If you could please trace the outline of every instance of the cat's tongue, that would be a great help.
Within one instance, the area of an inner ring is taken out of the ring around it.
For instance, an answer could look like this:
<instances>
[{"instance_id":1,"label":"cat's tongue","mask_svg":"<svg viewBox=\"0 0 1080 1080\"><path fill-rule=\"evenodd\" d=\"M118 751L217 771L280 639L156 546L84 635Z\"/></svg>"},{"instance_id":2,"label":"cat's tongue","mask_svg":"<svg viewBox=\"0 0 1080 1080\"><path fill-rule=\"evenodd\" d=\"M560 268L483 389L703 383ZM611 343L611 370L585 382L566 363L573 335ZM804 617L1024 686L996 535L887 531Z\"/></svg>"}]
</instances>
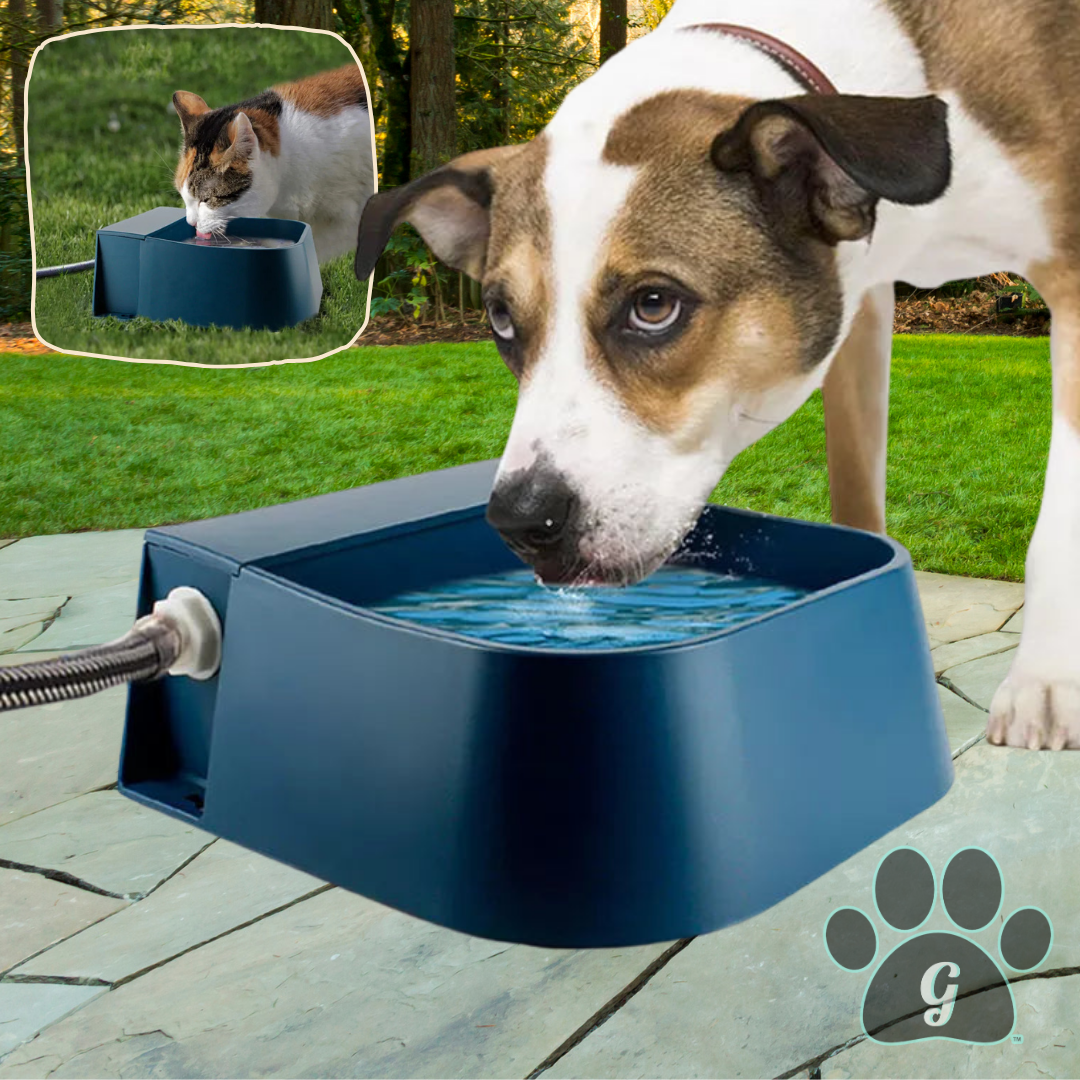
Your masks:
<instances>
[{"instance_id":1,"label":"cat's tongue","mask_svg":"<svg viewBox=\"0 0 1080 1080\"><path fill-rule=\"evenodd\" d=\"M203 232L196 229L196 234L197 238L202 239L212 239L213 235L211 232Z\"/></svg>"}]
</instances>

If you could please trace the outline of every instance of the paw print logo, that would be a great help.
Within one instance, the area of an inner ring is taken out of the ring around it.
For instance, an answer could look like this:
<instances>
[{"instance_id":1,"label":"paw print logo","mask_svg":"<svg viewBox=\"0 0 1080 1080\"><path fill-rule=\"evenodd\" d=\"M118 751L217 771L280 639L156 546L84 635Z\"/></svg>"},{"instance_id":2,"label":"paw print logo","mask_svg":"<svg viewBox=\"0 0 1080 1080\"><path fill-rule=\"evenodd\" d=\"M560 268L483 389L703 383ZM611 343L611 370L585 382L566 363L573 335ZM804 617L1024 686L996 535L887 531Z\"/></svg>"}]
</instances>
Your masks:
<instances>
[{"instance_id":1,"label":"paw print logo","mask_svg":"<svg viewBox=\"0 0 1080 1080\"><path fill-rule=\"evenodd\" d=\"M912 934L879 962L866 988L861 1016L864 1032L877 1042L895 1044L934 1038L989 1044L1009 1038L1015 1021L1015 1007L1008 979L986 948L965 936L992 927L1002 907L1002 878L996 863L988 853L975 847L961 850L948 862L940 884L940 900L946 915L959 932L916 932L928 920L939 892L933 869L921 853L911 848L897 848L883 859L876 872L873 891L878 917L896 930ZM1016 909L1002 925L995 947L1007 967L1018 973L1031 971L1045 960L1052 943L1052 927L1047 915L1035 907ZM824 932L826 951L840 967L853 972L870 968L878 954L878 935L869 917L855 908L840 908L828 918Z\"/></svg>"}]
</instances>

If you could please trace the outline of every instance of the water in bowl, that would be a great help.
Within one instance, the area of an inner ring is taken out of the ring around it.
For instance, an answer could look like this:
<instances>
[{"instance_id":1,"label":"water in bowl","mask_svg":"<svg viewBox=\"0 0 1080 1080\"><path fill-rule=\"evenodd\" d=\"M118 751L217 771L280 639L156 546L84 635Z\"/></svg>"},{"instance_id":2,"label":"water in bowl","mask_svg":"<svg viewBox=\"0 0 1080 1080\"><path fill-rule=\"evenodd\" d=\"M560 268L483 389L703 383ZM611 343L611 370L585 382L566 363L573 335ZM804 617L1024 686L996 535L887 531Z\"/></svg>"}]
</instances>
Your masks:
<instances>
[{"instance_id":1,"label":"water in bowl","mask_svg":"<svg viewBox=\"0 0 1080 1080\"><path fill-rule=\"evenodd\" d=\"M255 237L230 234L222 236L216 236L205 238L195 236L181 240L182 243L206 247L259 248L283 248L295 245L295 241L284 238L259 236Z\"/></svg>"},{"instance_id":2,"label":"water in bowl","mask_svg":"<svg viewBox=\"0 0 1080 1080\"><path fill-rule=\"evenodd\" d=\"M553 649L614 649L671 644L710 634L786 606L807 595L807 591L752 577L725 575L690 567L664 566L639 584L626 587L551 588L537 584L531 570L523 569L449 582L428 590L402 594L372 606L372 610L419 625L452 632L468 638L514 646Z\"/></svg>"}]
</instances>

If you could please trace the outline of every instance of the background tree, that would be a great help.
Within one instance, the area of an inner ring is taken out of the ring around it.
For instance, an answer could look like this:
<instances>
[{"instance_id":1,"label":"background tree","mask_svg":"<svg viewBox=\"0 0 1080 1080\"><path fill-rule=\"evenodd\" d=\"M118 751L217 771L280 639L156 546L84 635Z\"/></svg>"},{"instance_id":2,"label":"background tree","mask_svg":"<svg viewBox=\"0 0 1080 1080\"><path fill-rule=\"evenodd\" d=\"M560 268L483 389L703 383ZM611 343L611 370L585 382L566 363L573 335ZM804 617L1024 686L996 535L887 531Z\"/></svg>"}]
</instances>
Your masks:
<instances>
[{"instance_id":1,"label":"background tree","mask_svg":"<svg viewBox=\"0 0 1080 1080\"><path fill-rule=\"evenodd\" d=\"M535 136L549 121L566 92L596 67L593 43L586 27L573 19L573 5L565 0L458 0L456 22L458 152L525 141Z\"/></svg>"},{"instance_id":2,"label":"background tree","mask_svg":"<svg viewBox=\"0 0 1080 1080\"><path fill-rule=\"evenodd\" d=\"M36 8L37 8L39 28L42 38L47 38L59 32L61 28L63 19L63 8L60 0L37 0Z\"/></svg>"},{"instance_id":3,"label":"background tree","mask_svg":"<svg viewBox=\"0 0 1080 1080\"><path fill-rule=\"evenodd\" d=\"M338 15L346 39L356 46L360 37L366 37L371 63L365 68L371 90L373 115L376 122L380 187L393 187L408 181L411 156L411 124L408 4L402 0L339 0Z\"/></svg>"},{"instance_id":4,"label":"background tree","mask_svg":"<svg viewBox=\"0 0 1080 1080\"><path fill-rule=\"evenodd\" d=\"M0 133L0 316L7 318L19 317L28 306L28 293L30 250L23 163L23 89L33 34L27 19L24 0L8 0L0 31L0 73L3 77L3 127Z\"/></svg>"},{"instance_id":5,"label":"background tree","mask_svg":"<svg viewBox=\"0 0 1080 1080\"><path fill-rule=\"evenodd\" d=\"M331 0L255 0L254 13L254 21L279 25L301 26L317 29L333 30L335 25Z\"/></svg>"},{"instance_id":6,"label":"background tree","mask_svg":"<svg viewBox=\"0 0 1080 1080\"><path fill-rule=\"evenodd\" d=\"M599 18L599 63L603 62L626 46L628 22L627 0L601 0Z\"/></svg>"},{"instance_id":7,"label":"background tree","mask_svg":"<svg viewBox=\"0 0 1080 1080\"><path fill-rule=\"evenodd\" d=\"M411 0L410 61L411 177L416 177L444 163L454 156L456 149L455 74L454 39L454 0Z\"/></svg>"},{"instance_id":8,"label":"background tree","mask_svg":"<svg viewBox=\"0 0 1080 1080\"><path fill-rule=\"evenodd\" d=\"M4 27L4 46L10 77L10 141L15 153L16 162L21 164L23 152L24 124L24 90L29 58L36 44L35 28L28 16L24 0L8 0L7 15Z\"/></svg>"}]
</instances>

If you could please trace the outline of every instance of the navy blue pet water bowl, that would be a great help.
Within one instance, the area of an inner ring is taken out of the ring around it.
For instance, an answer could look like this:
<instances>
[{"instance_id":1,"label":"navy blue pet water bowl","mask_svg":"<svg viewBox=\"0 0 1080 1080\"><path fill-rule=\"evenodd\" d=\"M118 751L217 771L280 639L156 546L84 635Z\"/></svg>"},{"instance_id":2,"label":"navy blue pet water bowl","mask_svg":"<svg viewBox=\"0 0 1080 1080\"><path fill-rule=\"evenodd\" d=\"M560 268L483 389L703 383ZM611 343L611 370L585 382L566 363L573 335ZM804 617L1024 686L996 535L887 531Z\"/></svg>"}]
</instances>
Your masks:
<instances>
[{"instance_id":1,"label":"navy blue pet water bowl","mask_svg":"<svg viewBox=\"0 0 1080 1080\"><path fill-rule=\"evenodd\" d=\"M227 235L237 238L231 246L204 246L196 243L196 230L187 223L184 209L160 207L97 231L92 311L95 316L144 317L157 321L178 320L194 325L279 330L317 315L322 297L322 283L310 226L303 222L268 218L241 218L230 222Z\"/></svg>"},{"instance_id":2,"label":"navy blue pet water bowl","mask_svg":"<svg viewBox=\"0 0 1080 1080\"><path fill-rule=\"evenodd\" d=\"M120 791L144 804L394 908L473 935L550 947L622 946L671 940L718 929L763 911L934 803L949 789L954 775L910 559L897 543L868 533L708 505L681 553L709 570L757 574L808 591L804 598L726 630L659 647L567 651L489 643L378 613L371 608L401 593L521 566L483 517L497 462L485 462L216 519L150 530L145 537L139 615L178 585L194 586L211 600L225 626L221 670L205 683L178 676L131 686L120 772Z\"/></svg>"}]
</instances>

